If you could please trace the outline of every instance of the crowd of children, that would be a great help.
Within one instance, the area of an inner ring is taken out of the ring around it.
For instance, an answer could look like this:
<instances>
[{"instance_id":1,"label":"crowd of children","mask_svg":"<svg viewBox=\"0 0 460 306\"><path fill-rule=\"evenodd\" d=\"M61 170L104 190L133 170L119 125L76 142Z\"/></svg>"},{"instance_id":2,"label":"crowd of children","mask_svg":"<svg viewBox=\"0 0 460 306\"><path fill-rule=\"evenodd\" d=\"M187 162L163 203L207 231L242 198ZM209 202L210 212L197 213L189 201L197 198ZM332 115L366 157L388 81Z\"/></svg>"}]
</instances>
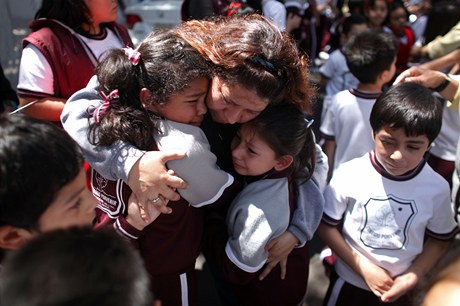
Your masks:
<instances>
[{"instance_id":1,"label":"crowd of children","mask_svg":"<svg viewBox=\"0 0 460 306\"><path fill-rule=\"evenodd\" d=\"M47 116L15 113L0 115L0 305L101 305L101 298L108 305L146 306L161 301L162 305L198 305L195 261L201 252L206 256L223 305L301 305L306 294L310 259L309 242L314 236L331 249L334 260L328 271L330 281L323 305L415 305L425 299L426 306L441 297L438 291L458 287L458 265L444 255L459 252L450 245L460 231L457 218L459 205L458 176L454 161L460 164L457 146L460 131L458 70L460 63L459 10L457 2L364 0L347 2L348 7L307 1L262 1L257 8L285 6L272 16L287 16L278 24L251 12L220 19L190 20L173 29L153 32L135 50L129 46L105 50L88 85L60 103L62 127L44 120ZM307 70L316 64L303 54L316 57L321 49L331 54L319 70L321 95L315 98ZM432 28L441 8L446 12L448 26L434 32ZM443 258L446 269L426 287L424 282ZM308 29L322 29L305 47L299 39L306 40L305 19L308 15ZM22 105L29 104L32 90L20 88ZM336 39L323 26L334 23ZM47 103L58 93L51 90L43 100ZM97 287L81 280L88 273ZM66 273L66 266L76 262L73 273ZM316 119L320 132L315 135L313 123ZM29 291L17 291L26 282ZM28 68L22 63L23 76ZM52 292L57 285L62 292Z\"/></svg>"}]
</instances>

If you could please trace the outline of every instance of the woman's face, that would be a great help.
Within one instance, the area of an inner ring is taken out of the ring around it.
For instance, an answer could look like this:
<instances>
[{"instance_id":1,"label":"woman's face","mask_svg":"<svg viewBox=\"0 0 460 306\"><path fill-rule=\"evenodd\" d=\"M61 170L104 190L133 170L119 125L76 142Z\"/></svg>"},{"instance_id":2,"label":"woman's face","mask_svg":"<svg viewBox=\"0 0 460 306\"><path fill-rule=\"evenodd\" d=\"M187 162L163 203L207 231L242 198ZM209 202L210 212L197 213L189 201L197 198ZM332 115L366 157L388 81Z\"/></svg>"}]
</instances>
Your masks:
<instances>
[{"instance_id":1,"label":"woman's face","mask_svg":"<svg viewBox=\"0 0 460 306\"><path fill-rule=\"evenodd\" d=\"M265 109L269 102L268 99L259 97L255 91L246 90L243 86L236 84L229 84L224 82L218 77L213 77L206 102L209 111L214 121L220 123L227 124L244 123L254 118Z\"/></svg>"},{"instance_id":2,"label":"woman's face","mask_svg":"<svg viewBox=\"0 0 460 306\"><path fill-rule=\"evenodd\" d=\"M85 0L85 3L89 10L90 14L90 19L93 25L98 25L102 23L112 22L116 20L117 16L118 8L116 0Z\"/></svg>"}]
</instances>

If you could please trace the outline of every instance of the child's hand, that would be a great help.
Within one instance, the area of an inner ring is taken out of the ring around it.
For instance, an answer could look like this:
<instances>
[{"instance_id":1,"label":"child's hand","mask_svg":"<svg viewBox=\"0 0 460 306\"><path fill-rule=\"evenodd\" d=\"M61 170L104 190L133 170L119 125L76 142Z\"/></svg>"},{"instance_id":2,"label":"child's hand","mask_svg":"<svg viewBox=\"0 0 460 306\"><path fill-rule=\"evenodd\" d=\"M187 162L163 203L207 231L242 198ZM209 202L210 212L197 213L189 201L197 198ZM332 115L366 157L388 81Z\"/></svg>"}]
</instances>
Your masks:
<instances>
[{"instance_id":1,"label":"child's hand","mask_svg":"<svg viewBox=\"0 0 460 306\"><path fill-rule=\"evenodd\" d=\"M382 302L393 302L406 293L416 285L418 278L415 273L410 272L401 275L395 278L393 285L388 291L382 294L381 298Z\"/></svg>"},{"instance_id":2,"label":"child's hand","mask_svg":"<svg viewBox=\"0 0 460 306\"><path fill-rule=\"evenodd\" d=\"M378 297L380 297L386 292L393 286L394 282L392 278L386 270L376 265L371 263L366 260L361 260L359 264L362 272L361 273L366 283L373 293Z\"/></svg>"},{"instance_id":3,"label":"child's hand","mask_svg":"<svg viewBox=\"0 0 460 306\"><path fill-rule=\"evenodd\" d=\"M281 271L281 279L285 279L286 271L287 257L295 246L299 241L293 234L286 230L282 235L269 241L265 247L265 251L269 253L266 266L263 272L259 275L259 280L263 280L271 271L278 263L280 263Z\"/></svg>"},{"instance_id":4,"label":"child's hand","mask_svg":"<svg viewBox=\"0 0 460 306\"><path fill-rule=\"evenodd\" d=\"M133 192L128 201L128 214L125 220L138 230L142 230L156 219L161 213L153 204L149 203L145 206L139 202L137 198ZM160 195L160 201L164 203L165 201Z\"/></svg>"}]
</instances>

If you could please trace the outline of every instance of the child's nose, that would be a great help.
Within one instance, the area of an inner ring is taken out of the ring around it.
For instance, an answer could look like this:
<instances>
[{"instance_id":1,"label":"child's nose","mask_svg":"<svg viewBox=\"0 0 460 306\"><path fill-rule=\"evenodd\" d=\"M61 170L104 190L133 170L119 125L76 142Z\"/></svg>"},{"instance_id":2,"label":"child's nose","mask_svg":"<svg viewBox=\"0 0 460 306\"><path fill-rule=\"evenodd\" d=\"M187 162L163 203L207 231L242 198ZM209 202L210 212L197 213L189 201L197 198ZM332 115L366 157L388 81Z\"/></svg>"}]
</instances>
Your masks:
<instances>
[{"instance_id":1,"label":"child's nose","mask_svg":"<svg viewBox=\"0 0 460 306\"><path fill-rule=\"evenodd\" d=\"M398 160L402 159L403 156L400 150L395 150L391 155L390 157L394 160Z\"/></svg>"}]
</instances>

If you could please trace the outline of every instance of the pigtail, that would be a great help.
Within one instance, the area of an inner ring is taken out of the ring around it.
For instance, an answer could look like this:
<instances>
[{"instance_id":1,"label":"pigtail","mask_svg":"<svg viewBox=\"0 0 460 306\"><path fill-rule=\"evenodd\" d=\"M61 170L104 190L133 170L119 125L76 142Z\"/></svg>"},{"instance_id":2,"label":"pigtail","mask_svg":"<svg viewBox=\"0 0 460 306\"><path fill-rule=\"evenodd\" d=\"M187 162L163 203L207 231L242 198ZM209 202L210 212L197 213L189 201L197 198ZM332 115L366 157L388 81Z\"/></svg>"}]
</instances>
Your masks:
<instances>
[{"instance_id":1,"label":"pigtail","mask_svg":"<svg viewBox=\"0 0 460 306\"><path fill-rule=\"evenodd\" d=\"M103 98L104 103L93 111L94 123L90 125L89 136L89 140L92 144L97 145L108 146L119 140L130 143L141 149L147 150L152 144L153 140L152 135L156 131L154 121L151 115L141 102L139 94L144 85L142 69L143 68L142 55L136 50L123 48L125 49L111 49L97 67L97 75L99 83L100 94ZM117 98L113 97L114 92L117 92ZM108 100L103 97L110 97Z\"/></svg>"}]
</instances>

